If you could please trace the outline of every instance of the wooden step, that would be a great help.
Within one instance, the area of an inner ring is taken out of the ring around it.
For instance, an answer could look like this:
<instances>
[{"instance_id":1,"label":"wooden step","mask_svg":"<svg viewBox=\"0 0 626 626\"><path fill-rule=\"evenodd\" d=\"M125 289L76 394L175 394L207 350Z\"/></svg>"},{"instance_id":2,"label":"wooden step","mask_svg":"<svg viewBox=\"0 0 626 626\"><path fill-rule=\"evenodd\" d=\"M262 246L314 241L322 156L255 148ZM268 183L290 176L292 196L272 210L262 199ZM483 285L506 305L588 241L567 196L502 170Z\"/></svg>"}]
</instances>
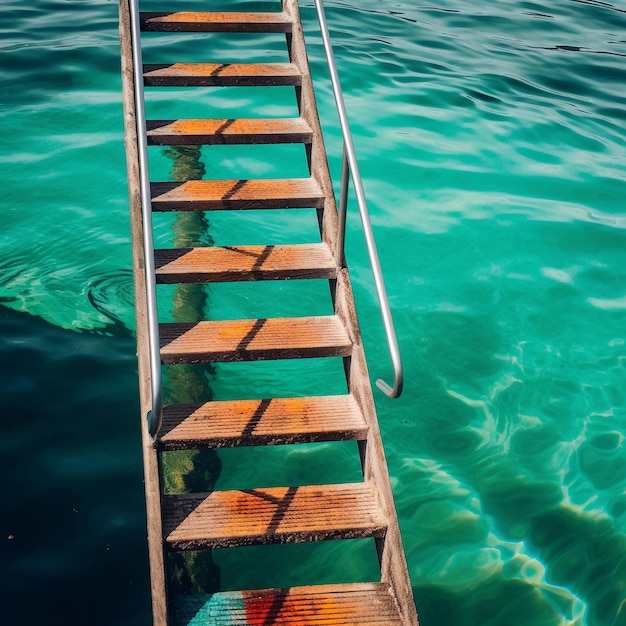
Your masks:
<instances>
[{"instance_id":1,"label":"wooden step","mask_svg":"<svg viewBox=\"0 0 626 626\"><path fill-rule=\"evenodd\" d=\"M297 86L301 84L301 75L295 64L287 63L239 64L235 63L213 64L203 63L176 63L172 64L150 64L144 65L144 86L167 86Z\"/></svg>"},{"instance_id":2,"label":"wooden step","mask_svg":"<svg viewBox=\"0 0 626 626\"><path fill-rule=\"evenodd\" d=\"M159 182L151 184L152 210L157 211L182 210L233 210L285 208L322 208L324 201L324 195L318 183L312 178L296 179L236 180L197 180L182 182Z\"/></svg>"},{"instance_id":3,"label":"wooden step","mask_svg":"<svg viewBox=\"0 0 626 626\"><path fill-rule=\"evenodd\" d=\"M292 31L292 20L283 12L250 13L228 12L140 12L141 30L146 31L177 32L269 32L286 33Z\"/></svg>"},{"instance_id":4,"label":"wooden step","mask_svg":"<svg viewBox=\"0 0 626 626\"><path fill-rule=\"evenodd\" d=\"M166 495L163 499L163 519L164 539L169 547L176 550L188 550L249 545L373 537L380 537L385 534L387 522L371 484L363 483L267 488L236 491L217 491L207 494Z\"/></svg>"},{"instance_id":5,"label":"wooden step","mask_svg":"<svg viewBox=\"0 0 626 626\"><path fill-rule=\"evenodd\" d=\"M354 397L350 395L228 401L215 401L202 404L169 405L164 407L162 427L159 442L160 448L166 450L189 449L207 446L212 448L242 446L278 445L321 441L362 440L366 437L368 427Z\"/></svg>"},{"instance_id":6,"label":"wooden step","mask_svg":"<svg viewBox=\"0 0 626 626\"><path fill-rule=\"evenodd\" d=\"M204 321L194 323L169 323L160 325L161 359L167 364L209 362L227 362L314 357L347 356L351 351L351 343L342 322L335 315L297 318L267 318L252 320Z\"/></svg>"},{"instance_id":7,"label":"wooden step","mask_svg":"<svg viewBox=\"0 0 626 626\"><path fill-rule=\"evenodd\" d=\"M370 626L398 626L401 622L395 603L386 583L352 583L346 584L294 587L283 589L223 592L209 595L173 595L171 599L171 626L188 626L191 622L217 626L250 626L254 625L291 626L349 626L359 624Z\"/></svg>"},{"instance_id":8,"label":"wooden step","mask_svg":"<svg viewBox=\"0 0 626 626\"><path fill-rule=\"evenodd\" d=\"M156 283L169 284L178 283L244 281L290 279L335 278L337 269L335 262L327 245L323 243L300 245L237 246L155 250Z\"/></svg>"},{"instance_id":9,"label":"wooden step","mask_svg":"<svg viewBox=\"0 0 626 626\"><path fill-rule=\"evenodd\" d=\"M146 124L148 145L185 145L254 144L303 143L310 144L312 141L312 131L306 122L301 118L288 118L284 119L218 119L196 120L148 120Z\"/></svg>"}]
</instances>

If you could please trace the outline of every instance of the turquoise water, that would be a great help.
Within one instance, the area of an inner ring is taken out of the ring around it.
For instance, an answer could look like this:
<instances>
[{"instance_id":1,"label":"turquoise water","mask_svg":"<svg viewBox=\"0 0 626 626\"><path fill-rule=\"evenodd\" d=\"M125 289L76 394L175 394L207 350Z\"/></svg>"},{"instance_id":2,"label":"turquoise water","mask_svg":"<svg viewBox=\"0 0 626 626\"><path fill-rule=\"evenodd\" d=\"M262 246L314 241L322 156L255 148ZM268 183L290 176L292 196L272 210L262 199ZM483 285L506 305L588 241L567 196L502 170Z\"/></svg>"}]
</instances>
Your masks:
<instances>
[{"instance_id":1,"label":"turquoise water","mask_svg":"<svg viewBox=\"0 0 626 626\"><path fill-rule=\"evenodd\" d=\"M626 344L626 4L562 0L549 3L448 0L437 7L365 1L326 2L339 65L406 368L407 388L399 401L376 398L414 590L423 625L626 625L626 450L625 446ZM13 624L148 624L150 620L133 336L132 286L119 73L116 2L4 1L2 26L2 229L0 233L0 382L2 477L2 614ZM357 218L349 223L348 250L372 377L388 377L389 367ZM253 147L243 155L221 148L204 156L215 177L234 170L262 177L299 174L286 147L266 157ZM338 170L338 133L310 1L302 9L333 168ZM255 302L255 287L221 287L210 294L217 317L237 315ZM212 382L217 397L237 397L249 375L222 365ZM333 544L319 562L308 560L303 547L292 547L298 575L305 578L339 557ZM204 93L212 109L244 110L252 95L243 89L229 100ZM297 286L276 286L267 314L294 302ZM222 487L229 467L250 481L255 469L224 452ZM252 552L258 576L272 582L275 566L260 551ZM227 218L211 217L210 234L220 244L233 230ZM261 366L250 391L282 384ZM300 224L278 216L285 241L301 238ZM303 448L292 456L315 456L321 474L332 454ZM286 92L283 103L266 102L263 115L281 115L292 103ZM269 227L260 220L239 234L247 244ZM160 242L172 240L167 220L155 225ZM153 99L154 113L167 113L170 96ZM154 171L167 173L168 159L156 153ZM268 39L264 47L279 60L279 47ZM238 578L222 563L225 585ZM303 367L312 378L320 368L313 362ZM228 51L245 56L246 45Z\"/></svg>"}]
</instances>

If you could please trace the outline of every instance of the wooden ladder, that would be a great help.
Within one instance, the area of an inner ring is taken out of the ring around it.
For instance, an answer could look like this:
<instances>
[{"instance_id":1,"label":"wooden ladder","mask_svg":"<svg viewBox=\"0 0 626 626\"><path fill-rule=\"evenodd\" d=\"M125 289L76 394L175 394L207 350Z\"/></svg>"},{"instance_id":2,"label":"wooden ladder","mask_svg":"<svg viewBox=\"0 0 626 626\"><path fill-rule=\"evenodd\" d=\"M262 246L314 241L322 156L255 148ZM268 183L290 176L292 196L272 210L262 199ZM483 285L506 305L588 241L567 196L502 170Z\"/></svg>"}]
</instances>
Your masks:
<instances>
[{"instance_id":1,"label":"wooden ladder","mask_svg":"<svg viewBox=\"0 0 626 626\"><path fill-rule=\"evenodd\" d=\"M300 116L292 119L146 120L148 145L186 145L303 143L311 177L274 180L197 180L168 182L150 181L151 211L218 211L314 208L318 215L318 242L297 245L233 246L154 250L156 282L177 284L322 278L328 280L334 315L297 318L249 319L160 324L160 351L162 364L206 363L329 357L342 357L348 392L341 395L283 398L257 398L164 406L162 428L153 440L143 419L142 426L154 623L158 625L363 624L417 626L417 620L347 267L337 255L338 218L305 47L297 0L283 0L281 10L268 13L165 12L140 14L143 31L186 32L266 32L285 33L290 63L188 63L144 65L142 78L133 73L129 0L119 0L126 139L136 293L138 354L142 415L151 409L149 339L146 327L146 295L136 119L135 80L143 80L144 86L251 86L286 85L295 87ZM221 592L176 606L167 593L164 553L276 543L350 539L375 538L380 566L380 579L374 582ZM162 456L165 451L240 446L263 446L339 440L358 441L363 480L355 483L221 491L166 496L162 483Z\"/></svg>"}]
</instances>

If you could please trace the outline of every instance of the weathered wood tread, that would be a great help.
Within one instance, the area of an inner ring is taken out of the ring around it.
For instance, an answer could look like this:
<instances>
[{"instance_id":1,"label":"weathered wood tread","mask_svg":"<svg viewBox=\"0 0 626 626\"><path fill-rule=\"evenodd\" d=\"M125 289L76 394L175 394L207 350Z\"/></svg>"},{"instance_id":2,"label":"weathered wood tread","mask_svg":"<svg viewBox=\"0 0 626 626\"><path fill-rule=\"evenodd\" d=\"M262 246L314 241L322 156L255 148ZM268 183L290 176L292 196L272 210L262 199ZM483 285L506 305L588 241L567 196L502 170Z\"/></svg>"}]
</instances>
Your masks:
<instances>
[{"instance_id":1,"label":"weathered wood tread","mask_svg":"<svg viewBox=\"0 0 626 626\"><path fill-rule=\"evenodd\" d=\"M324 195L318 183L312 177L291 179L245 180L195 180L183 182L156 182L151 184L151 192L152 210L157 211L180 210L236 210L278 208L320 208L324 202Z\"/></svg>"},{"instance_id":2,"label":"weathered wood tread","mask_svg":"<svg viewBox=\"0 0 626 626\"><path fill-rule=\"evenodd\" d=\"M366 483L268 488L237 491L217 491L207 494L166 495L163 499L163 525L165 541L170 548L184 550L248 545L372 537L380 537L385 534L387 522L372 486Z\"/></svg>"},{"instance_id":3,"label":"weathered wood tread","mask_svg":"<svg viewBox=\"0 0 626 626\"><path fill-rule=\"evenodd\" d=\"M248 626L257 625L288 626L352 626L356 624L366 624L370 626L398 626L401 622L395 603L385 583L353 583L347 584L293 587L284 589L270 589L254 591L236 591L194 596L190 595L172 597L172 626L186 626L194 619L211 626Z\"/></svg>"},{"instance_id":4,"label":"weathered wood tread","mask_svg":"<svg viewBox=\"0 0 626 626\"><path fill-rule=\"evenodd\" d=\"M365 439L368 427L354 397L350 395L208 402L201 405L183 404L165 406L163 413L163 423L158 445L165 450L189 449L204 446L215 448L224 447L285 444L356 439Z\"/></svg>"},{"instance_id":5,"label":"weathered wood tread","mask_svg":"<svg viewBox=\"0 0 626 626\"><path fill-rule=\"evenodd\" d=\"M286 33L292 31L292 20L283 12L256 12L252 13L230 12L140 12L141 29L145 31L180 32L271 32Z\"/></svg>"},{"instance_id":6,"label":"weathered wood tread","mask_svg":"<svg viewBox=\"0 0 626 626\"><path fill-rule=\"evenodd\" d=\"M301 85L301 75L297 67L290 63L268 63L248 64L228 63L220 64L198 63L175 63L171 64L144 64L144 85L156 87L165 86L295 86Z\"/></svg>"},{"instance_id":7,"label":"weathered wood tread","mask_svg":"<svg viewBox=\"0 0 626 626\"><path fill-rule=\"evenodd\" d=\"M336 275L336 264L327 245L323 243L317 244L254 246L237 246L155 250L156 279L158 283L220 282L291 279L332 278Z\"/></svg>"},{"instance_id":8,"label":"weathered wood tread","mask_svg":"<svg viewBox=\"0 0 626 626\"><path fill-rule=\"evenodd\" d=\"M225 362L313 357L346 356L350 354L352 347L350 339L340 319L334 315L296 318L266 318L254 320L203 321L195 323L169 323L160 325L161 359L166 364L207 362Z\"/></svg>"},{"instance_id":9,"label":"weathered wood tread","mask_svg":"<svg viewBox=\"0 0 626 626\"><path fill-rule=\"evenodd\" d=\"M313 134L308 124L301 118L276 119L218 119L196 120L148 120L146 124L147 128L148 145L189 145L246 144L303 143L311 143Z\"/></svg>"}]
</instances>

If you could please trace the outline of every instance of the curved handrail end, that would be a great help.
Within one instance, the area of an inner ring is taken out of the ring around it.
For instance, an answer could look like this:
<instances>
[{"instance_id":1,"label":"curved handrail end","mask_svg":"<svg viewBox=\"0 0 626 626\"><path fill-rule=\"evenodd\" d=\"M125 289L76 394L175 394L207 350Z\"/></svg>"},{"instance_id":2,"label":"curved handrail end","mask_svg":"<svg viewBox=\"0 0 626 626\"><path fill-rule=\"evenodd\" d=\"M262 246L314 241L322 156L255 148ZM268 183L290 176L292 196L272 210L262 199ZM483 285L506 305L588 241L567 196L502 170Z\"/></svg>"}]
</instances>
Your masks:
<instances>
[{"instance_id":1,"label":"curved handrail end","mask_svg":"<svg viewBox=\"0 0 626 626\"><path fill-rule=\"evenodd\" d=\"M399 398L401 394L403 389L403 383L402 376L394 381L394 386L392 387L381 379L376 380L376 386L384 393L390 398L394 399Z\"/></svg>"},{"instance_id":2,"label":"curved handrail end","mask_svg":"<svg viewBox=\"0 0 626 626\"><path fill-rule=\"evenodd\" d=\"M348 195L347 191L349 178L351 174L371 265L373 271L376 290L394 371L394 383L392 387L380 379L376 381L377 386L390 398L400 397L403 385L403 373L398 345L379 259L357 160L331 42L329 31L322 0L314 0L320 27L320 31L328 65L334 97L344 141L343 148L341 191L339 216L340 224L337 250L339 262L343 262L346 212Z\"/></svg>"}]
</instances>

